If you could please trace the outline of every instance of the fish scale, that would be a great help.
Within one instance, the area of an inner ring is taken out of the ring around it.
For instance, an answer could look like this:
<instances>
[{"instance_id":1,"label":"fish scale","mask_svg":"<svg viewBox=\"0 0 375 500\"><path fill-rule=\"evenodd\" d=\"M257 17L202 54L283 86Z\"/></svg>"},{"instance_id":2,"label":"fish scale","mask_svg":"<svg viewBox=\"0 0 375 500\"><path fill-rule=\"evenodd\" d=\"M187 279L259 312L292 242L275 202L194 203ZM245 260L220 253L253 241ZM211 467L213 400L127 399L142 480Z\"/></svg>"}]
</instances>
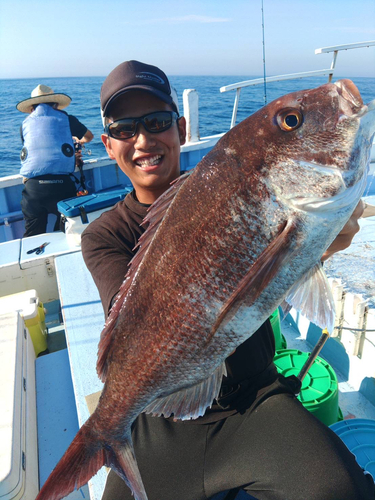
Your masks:
<instances>
[{"instance_id":1,"label":"fish scale","mask_svg":"<svg viewBox=\"0 0 375 500\"><path fill-rule=\"evenodd\" d=\"M138 249L101 335L97 367L99 375L105 384L97 409L83 426L38 495L37 500L57 500L83 484L104 464L114 468L132 490L136 500L147 500L131 442L131 425L142 411L181 419L198 418L218 395L225 370L225 360L233 350L252 335L284 299L322 327L332 327L332 302L320 261L322 255L350 217L364 189L371 138L375 132L374 113L368 113L354 84L346 80L281 97L239 124L226 134L189 175L183 176L157 200L146 218L149 227L139 241ZM283 119L289 114L297 119L293 128ZM317 311L309 306L318 303Z\"/></svg>"}]
</instances>

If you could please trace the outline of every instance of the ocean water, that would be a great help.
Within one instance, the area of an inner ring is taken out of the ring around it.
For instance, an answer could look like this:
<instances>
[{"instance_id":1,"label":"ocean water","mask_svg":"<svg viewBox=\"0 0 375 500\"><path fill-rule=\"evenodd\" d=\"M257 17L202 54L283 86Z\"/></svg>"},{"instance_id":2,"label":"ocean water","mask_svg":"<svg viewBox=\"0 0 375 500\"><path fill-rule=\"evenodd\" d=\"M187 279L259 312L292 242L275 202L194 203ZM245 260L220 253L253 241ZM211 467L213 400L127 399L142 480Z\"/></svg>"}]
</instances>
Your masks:
<instances>
[{"instance_id":1,"label":"ocean water","mask_svg":"<svg viewBox=\"0 0 375 500\"><path fill-rule=\"evenodd\" d=\"M16 109L16 104L20 101L29 97L33 89L39 84L49 85L54 91L68 94L73 100L66 110L69 114L73 114L92 131L95 137L92 142L88 144L84 153L84 158L94 158L105 157L106 153L101 141L102 126L100 116L100 105L99 101L100 89L105 77L73 77L69 78L16 79L0 80L0 114L2 129L0 144L0 177L18 173L20 168L20 153L22 146L20 136L20 127L25 115ZM199 95L199 112L200 136L202 137L227 131L230 127L235 91L220 93L220 87L260 76L170 76L171 82L178 92L180 109L182 113L182 93L184 89L196 89ZM267 84L267 102L287 93L303 89L313 88L326 82L325 76L273 83ZM237 122L242 120L264 105L264 90L263 85L242 89L237 118ZM358 87L365 103L375 98L375 78L351 78Z\"/></svg>"}]
</instances>

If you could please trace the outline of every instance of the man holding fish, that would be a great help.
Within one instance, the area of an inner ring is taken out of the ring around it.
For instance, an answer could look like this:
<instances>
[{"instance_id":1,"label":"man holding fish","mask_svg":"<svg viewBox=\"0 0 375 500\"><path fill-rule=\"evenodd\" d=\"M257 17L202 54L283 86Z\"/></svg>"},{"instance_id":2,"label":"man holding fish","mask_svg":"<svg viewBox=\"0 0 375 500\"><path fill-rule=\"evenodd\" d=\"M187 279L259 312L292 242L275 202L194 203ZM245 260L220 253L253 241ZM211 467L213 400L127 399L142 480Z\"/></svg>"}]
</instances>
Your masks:
<instances>
[{"instance_id":1,"label":"man holding fish","mask_svg":"<svg viewBox=\"0 0 375 500\"><path fill-rule=\"evenodd\" d=\"M101 89L101 106L106 128L102 139L108 153L131 180L134 190L126 198L89 225L82 236L82 254L99 290L105 313L109 315L99 346L97 371L105 385L96 411L84 425L36 500L60 498L87 481L104 464L111 466L103 500L131 500L133 493L136 500L205 500L222 491L241 489L261 500L363 500L375 498L374 480L359 467L354 457L334 433L307 411L295 397L300 387L297 378L279 376L273 362L276 347L268 316L307 272L322 273L320 261L348 246L357 230L363 207L359 201L364 167L351 168L344 158L342 141L358 124L357 116L366 114L356 87L349 80L282 97L231 130L189 175L180 176L180 147L185 141L185 119L179 116L177 100L167 78L159 68L136 61L126 61L113 69ZM295 174L282 178L273 192L270 185L291 163ZM332 139L315 144L313 137L326 127ZM334 167L330 151L338 152L340 172ZM332 199L333 220L326 215L326 204ZM252 165L243 177L241 170ZM330 322L328 312L322 321Z\"/></svg>"}]
</instances>

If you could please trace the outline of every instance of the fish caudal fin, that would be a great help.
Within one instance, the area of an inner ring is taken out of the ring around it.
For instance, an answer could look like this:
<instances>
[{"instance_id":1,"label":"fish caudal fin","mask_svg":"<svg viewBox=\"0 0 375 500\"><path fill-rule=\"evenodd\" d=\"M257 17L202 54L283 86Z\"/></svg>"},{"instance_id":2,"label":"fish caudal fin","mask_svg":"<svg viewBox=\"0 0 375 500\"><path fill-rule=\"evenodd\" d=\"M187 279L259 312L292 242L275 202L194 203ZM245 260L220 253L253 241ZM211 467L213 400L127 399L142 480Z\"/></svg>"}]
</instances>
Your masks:
<instances>
[{"instance_id":1,"label":"fish caudal fin","mask_svg":"<svg viewBox=\"0 0 375 500\"><path fill-rule=\"evenodd\" d=\"M286 302L299 311L309 320L316 325L323 329L327 329L329 333L333 332L335 319L335 308L334 299L325 273L321 264L317 264L298 282L290 289L286 298Z\"/></svg>"},{"instance_id":2,"label":"fish caudal fin","mask_svg":"<svg viewBox=\"0 0 375 500\"><path fill-rule=\"evenodd\" d=\"M135 457L130 435L124 438L118 448L104 447L93 432L89 424L90 419L80 429L66 452L50 475L35 500L60 500L87 483L98 471L103 465L107 465L114 469L119 476L123 479L132 491L135 500L148 500L142 481Z\"/></svg>"},{"instance_id":3,"label":"fish caudal fin","mask_svg":"<svg viewBox=\"0 0 375 500\"><path fill-rule=\"evenodd\" d=\"M86 423L80 429L69 447L50 475L35 500L59 500L65 497L75 489L77 489L86 484L91 477L106 463L106 452L92 433L90 426Z\"/></svg>"}]
</instances>

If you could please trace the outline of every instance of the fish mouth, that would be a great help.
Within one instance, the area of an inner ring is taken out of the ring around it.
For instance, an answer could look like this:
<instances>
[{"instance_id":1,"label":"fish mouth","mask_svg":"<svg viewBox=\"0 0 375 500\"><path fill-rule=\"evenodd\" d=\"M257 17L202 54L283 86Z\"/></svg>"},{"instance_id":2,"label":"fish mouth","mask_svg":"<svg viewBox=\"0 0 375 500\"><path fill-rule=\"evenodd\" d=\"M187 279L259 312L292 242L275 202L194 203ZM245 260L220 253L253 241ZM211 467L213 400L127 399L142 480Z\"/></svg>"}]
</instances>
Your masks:
<instances>
[{"instance_id":1,"label":"fish mouth","mask_svg":"<svg viewBox=\"0 0 375 500\"><path fill-rule=\"evenodd\" d=\"M346 79L340 80L333 84L339 89L339 92L343 99L351 103L355 108L362 109L364 105L362 98L358 89L354 83L351 80Z\"/></svg>"},{"instance_id":2,"label":"fish mouth","mask_svg":"<svg viewBox=\"0 0 375 500\"><path fill-rule=\"evenodd\" d=\"M338 88L339 93L345 102L351 105L351 111L344 104L342 111L345 112L341 115L340 120L345 119L349 116L363 120L363 116L371 114L375 109L375 99L366 105L363 102L362 98L358 89L354 83L350 80L347 79L343 80L339 80L333 84ZM375 119L371 116L369 120L375 123Z\"/></svg>"}]
</instances>

